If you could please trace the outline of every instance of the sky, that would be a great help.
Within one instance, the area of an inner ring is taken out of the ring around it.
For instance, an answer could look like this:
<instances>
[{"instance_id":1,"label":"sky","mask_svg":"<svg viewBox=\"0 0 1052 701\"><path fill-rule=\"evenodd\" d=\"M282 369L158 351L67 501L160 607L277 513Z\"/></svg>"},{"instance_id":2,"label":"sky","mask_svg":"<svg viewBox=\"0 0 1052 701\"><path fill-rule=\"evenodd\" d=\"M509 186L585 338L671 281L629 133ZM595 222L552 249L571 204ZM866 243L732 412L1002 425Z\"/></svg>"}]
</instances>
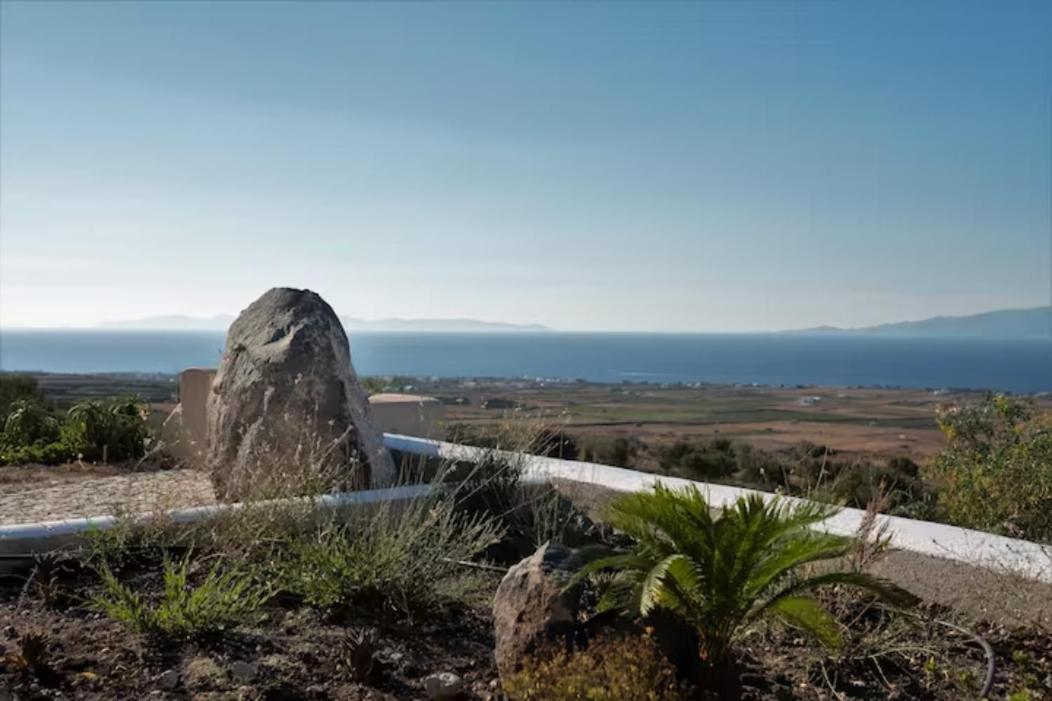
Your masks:
<instances>
[{"instance_id":1,"label":"sky","mask_svg":"<svg viewBox=\"0 0 1052 701\"><path fill-rule=\"evenodd\" d=\"M463 317L545 325L564 330L749 331L830 325L849 326L1049 304L1052 95L1052 3L886 2L505 3L171 2L4 2L0 6L0 326L62 327L161 315L237 313L270 286L296 286L317 290L341 314L357 317Z\"/></svg>"}]
</instances>

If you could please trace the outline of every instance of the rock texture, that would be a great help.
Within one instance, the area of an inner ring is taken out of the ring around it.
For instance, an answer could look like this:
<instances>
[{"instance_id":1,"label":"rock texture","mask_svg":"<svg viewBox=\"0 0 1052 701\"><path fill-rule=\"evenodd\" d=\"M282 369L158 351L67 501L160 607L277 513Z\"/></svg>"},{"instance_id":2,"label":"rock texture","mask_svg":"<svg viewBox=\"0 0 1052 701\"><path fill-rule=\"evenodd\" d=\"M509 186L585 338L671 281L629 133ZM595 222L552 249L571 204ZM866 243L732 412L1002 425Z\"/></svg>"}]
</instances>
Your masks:
<instances>
[{"instance_id":1,"label":"rock texture","mask_svg":"<svg viewBox=\"0 0 1052 701\"><path fill-rule=\"evenodd\" d=\"M453 701L462 697L464 689L462 680L458 675L448 672L442 672L426 677L423 681L424 690L430 700L435 701Z\"/></svg>"},{"instance_id":2,"label":"rock texture","mask_svg":"<svg viewBox=\"0 0 1052 701\"><path fill-rule=\"evenodd\" d=\"M285 496L385 485L394 479L394 467L382 444L382 436L370 420L368 400L352 368L348 341L338 317L320 296L308 290L273 288L244 310L229 329L225 351L207 403L207 463L219 498L229 500Z\"/></svg>"},{"instance_id":3,"label":"rock texture","mask_svg":"<svg viewBox=\"0 0 1052 701\"><path fill-rule=\"evenodd\" d=\"M495 595L493 606L495 630L495 657L501 677L506 679L520 668L524 658L545 645L572 638L577 629L578 594L564 591L566 581L576 568L568 565L575 557L573 551L547 543L530 556L511 568L504 577Z\"/></svg>"}]
</instances>

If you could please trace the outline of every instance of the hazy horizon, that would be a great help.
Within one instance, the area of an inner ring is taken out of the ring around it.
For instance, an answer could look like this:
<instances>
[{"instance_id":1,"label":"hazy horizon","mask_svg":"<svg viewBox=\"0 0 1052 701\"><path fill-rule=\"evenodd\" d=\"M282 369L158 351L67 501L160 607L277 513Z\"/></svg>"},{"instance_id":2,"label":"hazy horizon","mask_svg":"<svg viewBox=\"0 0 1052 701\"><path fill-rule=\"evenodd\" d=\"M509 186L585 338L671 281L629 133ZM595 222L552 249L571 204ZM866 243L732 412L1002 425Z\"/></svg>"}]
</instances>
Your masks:
<instances>
[{"instance_id":1,"label":"hazy horizon","mask_svg":"<svg viewBox=\"0 0 1052 701\"><path fill-rule=\"evenodd\" d=\"M285 285L315 289L341 314L359 318L475 318L572 330L755 332L824 326L849 327L1049 305L1052 5L1037 3L888 3L484 4L3 2L0 21L0 327L88 327L110 319L236 313L269 287Z\"/></svg>"},{"instance_id":2,"label":"hazy horizon","mask_svg":"<svg viewBox=\"0 0 1052 701\"><path fill-rule=\"evenodd\" d=\"M612 333L757 334L820 330L824 328L845 331L861 331L880 327L931 321L942 319L962 319L1006 312L1044 311L1052 314L1052 305L1034 307L980 311L973 314L929 317L922 319L903 319L889 320L865 327L834 327L822 324L811 327L780 328L742 331L714 329L710 330L683 329L672 331L612 329L593 329L557 328L534 323L521 323L495 319L479 319L459 317L433 318L415 318L389 317L377 319L361 319L337 312L345 326L349 321L366 325L389 322L406 323L442 323L463 322L493 327L482 332L499 332L501 326L514 327L507 330L517 333L528 331L574 333ZM133 319L109 319L93 325L75 326L5 325L0 329L36 331L141 331L175 332L188 331L217 332L225 330L238 314L222 313L201 317L179 314L163 315ZM354 331L399 331L403 329L356 327ZM214 326L190 328L186 324L214 324ZM163 322L180 323L184 325L166 326L156 325ZM1052 339L1052 315L1049 318L1049 338ZM459 332L470 329L453 328L450 332ZM411 332L419 329L407 328ZM424 329L441 331L445 329Z\"/></svg>"}]
</instances>

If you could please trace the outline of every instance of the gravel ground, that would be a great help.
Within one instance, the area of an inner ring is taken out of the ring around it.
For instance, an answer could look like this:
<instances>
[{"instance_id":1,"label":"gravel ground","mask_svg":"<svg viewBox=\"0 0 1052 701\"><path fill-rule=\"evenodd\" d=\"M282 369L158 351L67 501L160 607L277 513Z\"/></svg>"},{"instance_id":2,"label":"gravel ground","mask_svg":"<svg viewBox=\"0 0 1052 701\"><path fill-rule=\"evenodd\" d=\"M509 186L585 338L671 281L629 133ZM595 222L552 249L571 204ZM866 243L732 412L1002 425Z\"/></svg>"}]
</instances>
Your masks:
<instances>
[{"instance_id":1,"label":"gravel ground","mask_svg":"<svg viewBox=\"0 0 1052 701\"><path fill-rule=\"evenodd\" d=\"M132 514L214 503L214 494L208 476L200 471L175 470L133 473L106 477L91 477L75 480L56 480L43 477L32 483L22 482L17 489L10 485L0 485L0 524L26 523L115 514Z\"/></svg>"}]
</instances>

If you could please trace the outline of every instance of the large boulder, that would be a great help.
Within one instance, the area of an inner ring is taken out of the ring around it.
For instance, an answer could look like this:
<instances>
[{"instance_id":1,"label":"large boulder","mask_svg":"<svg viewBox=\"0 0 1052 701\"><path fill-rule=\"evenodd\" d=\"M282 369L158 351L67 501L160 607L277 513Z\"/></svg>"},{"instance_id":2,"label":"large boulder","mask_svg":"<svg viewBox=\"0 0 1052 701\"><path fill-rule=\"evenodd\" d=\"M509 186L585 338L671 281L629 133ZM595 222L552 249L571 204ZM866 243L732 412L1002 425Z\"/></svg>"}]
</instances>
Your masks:
<instances>
[{"instance_id":1,"label":"large boulder","mask_svg":"<svg viewBox=\"0 0 1052 701\"><path fill-rule=\"evenodd\" d=\"M336 314L320 296L308 290L272 288L240 314L228 331L225 351L207 402L207 463L219 498L230 500L337 491L383 485L394 480L394 466L382 443L382 436L370 419L368 401L352 367L348 339Z\"/></svg>"},{"instance_id":2,"label":"large boulder","mask_svg":"<svg viewBox=\"0 0 1052 701\"><path fill-rule=\"evenodd\" d=\"M505 679L519 670L526 658L548 646L566 644L573 640L578 630L577 617L579 605L579 592L565 590L566 583L580 564L574 551L556 545L544 544L532 555L510 568L502 580L494 597L493 612L495 631L495 657L501 677Z\"/></svg>"}]
</instances>

